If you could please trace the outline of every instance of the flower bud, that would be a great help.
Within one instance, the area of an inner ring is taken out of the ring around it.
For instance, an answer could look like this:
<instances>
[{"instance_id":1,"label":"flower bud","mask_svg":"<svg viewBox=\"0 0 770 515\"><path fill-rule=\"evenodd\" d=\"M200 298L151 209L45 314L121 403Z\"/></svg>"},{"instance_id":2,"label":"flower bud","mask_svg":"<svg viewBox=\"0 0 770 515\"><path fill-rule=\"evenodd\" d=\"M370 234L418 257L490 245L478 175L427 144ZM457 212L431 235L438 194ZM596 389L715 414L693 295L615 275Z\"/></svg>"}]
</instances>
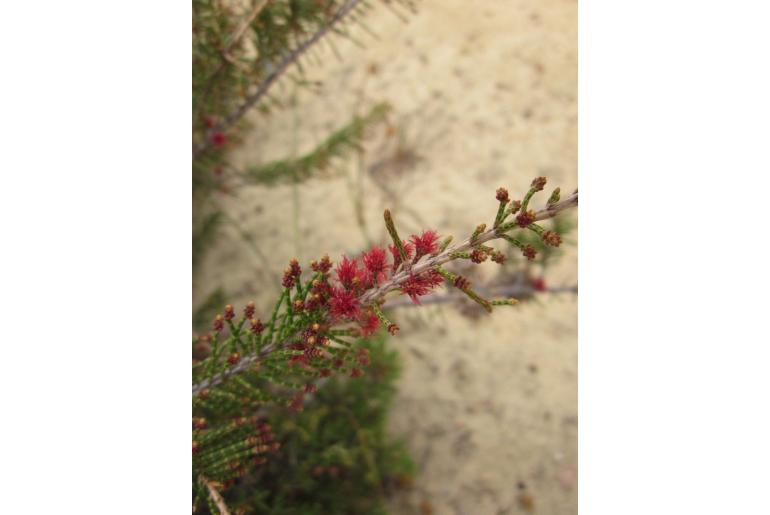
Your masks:
<instances>
[{"instance_id":1,"label":"flower bud","mask_svg":"<svg viewBox=\"0 0 770 515\"><path fill-rule=\"evenodd\" d=\"M506 203L509 201L509 194L507 189L503 187L501 187L496 190L496 198L499 202Z\"/></svg>"},{"instance_id":2,"label":"flower bud","mask_svg":"<svg viewBox=\"0 0 770 515\"><path fill-rule=\"evenodd\" d=\"M530 187L536 191L542 191L547 181L547 177L538 177L533 180Z\"/></svg>"}]
</instances>

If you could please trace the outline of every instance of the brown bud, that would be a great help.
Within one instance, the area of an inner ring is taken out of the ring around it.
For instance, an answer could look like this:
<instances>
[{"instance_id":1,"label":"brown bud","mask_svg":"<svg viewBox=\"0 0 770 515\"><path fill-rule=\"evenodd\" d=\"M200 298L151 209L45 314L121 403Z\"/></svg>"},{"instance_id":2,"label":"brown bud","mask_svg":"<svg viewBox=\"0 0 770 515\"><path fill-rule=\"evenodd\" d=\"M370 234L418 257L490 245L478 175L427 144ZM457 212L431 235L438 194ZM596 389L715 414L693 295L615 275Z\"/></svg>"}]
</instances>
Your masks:
<instances>
[{"instance_id":1,"label":"brown bud","mask_svg":"<svg viewBox=\"0 0 770 515\"><path fill-rule=\"evenodd\" d=\"M504 264L506 260L506 256L501 252L497 251L492 254L491 258L493 262L500 264Z\"/></svg>"},{"instance_id":2,"label":"brown bud","mask_svg":"<svg viewBox=\"0 0 770 515\"><path fill-rule=\"evenodd\" d=\"M194 430L195 429L205 429L207 422L205 418L204 417L200 417L196 418L194 417L192 421Z\"/></svg>"},{"instance_id":3,"label":"brown bud","mask_svg":"<svg viewBox=\"0 0 770 515\"><path fill-rule=\"evenodd\" d=\"M224 316L225 320L229 320L228 321L233 319L235 315L234 309L232 305L229 304L225 306L224 311Z\"/></svg>"},{"instance_id":4,"label":"brown bud","mask_svg":"<svg viewBox=\"0 0 770 515\"><path fill-rule=\"evenodd\" d=\"M264 325L262 324L261 320L252 318L250 321L251 325L251 331L256 334L257 334L261 333L264 329Z\"/></svg>"},{"instance_id":5,"label":"brown bud","mask_svg":"<svg viewBox=\"0 0 770 515\"><path fill-rule=\"evenodd\" d=\"M557 233L553 231L547 230L541 234L542 241L548 245L555 247L559 246L561 242L561 236Z\"/></svg>"},{"instance_id":6,"label":"brown bud","mask_svg":"<svg viewBox=\"0 0 770 515\"><path fill-rule=\"evenodd\" d=\"M497 189L496 194L496 199L501 202L506 203L509 201L509 194L507 189L503 187L501 187Z\"/></svg>"},{"instance_id":7,"label":"brown bud","mask_svg":"<svg viewBox=\"0 0 770 515\"><path fill-rule=\"evenodd\" d=\"M522 250L522 254L530 261L534 259L537 253L536 249L535 248L528 244Z\"/></svg>"},{"instance_id":8,"label":"brown bud","mask_svg":"<svg viewBox=\"0 0 770 515\"><path fill-rule=\"evenodd\" d=\"M233 365L237 364L240 359L240 355L238 352L234 352L229 355L229 356L227 360L229 364Z\"/></svg>"},{"instance_id":9,"label":"brown bud","mask_svg":"<svg viewBox=\"0 0 770 515\"><path fill-rule=\"evenodd\" d=\"M214 321L213 326L213 330L217 332L221 331L223 329L224 325L224 318L221 314L217 314Z\"/></svg>"},{"instance_id":10,"label":"brown bud","mask_svg":"<svg viewBox=\"0 0 770 515\"><path fill-rule=\"evenodd\" d=\"M518 226L523 228L526 227L535 221L535 214L532 210L528 210L525 212L519 213L516 217L516 222Z\"/></svg>"},{"instance_id":11,"label":"brown bud","mask_svg":"<svg viewBox=\"0 0 770 515\"><path fill-rule=\"evenodd\" d=\"M474 263L478 264L484 262L487 258L487 254L482 250L477 248L473 250L470 256L471 261Z\"/></svg>"},{"instance_id":12,"label":"brown bud","mask_svg":"<svg viewBox=\"0 0 770 515\"><path fill-rule=\"evenodd\" d=\"M463 290L470 287L470 282L465 277L458 275L454 278L453 283L456 288Z\"/></svg>"},{"instance_id":13,"label":"brown bud","mask_svg":"<svg viewBox=\"0 0 770 515\"><path fill-rule=\"evenodd\" d=\"M547 177L537 177L532 181L531 186L535 191L542 191L547 181Z\"/></svg>"},{"instance_id":14,"label":"brown bud","mask_svg":"<svg viewBox=\"0 0 770 515\"><path fill-rule=\"evenodd\" d=\"M251 319L253 316L255 312L255 303L253 302L249 302L244 309L244 314L246 319Z\"/></svg>"}]
</instances>

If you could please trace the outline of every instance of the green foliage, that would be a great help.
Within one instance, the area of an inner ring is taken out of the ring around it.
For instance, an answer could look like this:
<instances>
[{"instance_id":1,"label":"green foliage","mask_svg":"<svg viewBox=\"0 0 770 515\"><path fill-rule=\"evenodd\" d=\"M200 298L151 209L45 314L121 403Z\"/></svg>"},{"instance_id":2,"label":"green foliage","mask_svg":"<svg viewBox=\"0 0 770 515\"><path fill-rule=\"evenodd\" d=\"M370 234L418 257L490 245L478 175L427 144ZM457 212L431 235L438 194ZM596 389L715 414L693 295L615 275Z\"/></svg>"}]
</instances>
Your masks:
<instances>
[{"instance_id":1,"label":"green foliage","mask_svg":"<svg viewBox=\"0 0 770 515\"><path fill-rule=\"evenodd\" d=\"M362 141L368 128L384 120L391 107L384 102L375 106L370 112L363 116L355 116L351 122L335 131L323 142L310 152L298 158L290 158L252 167L247 172L245 178L251 182L270 185L282 182L301 182L315 175L314 171L326 171L331 160L335 158L346 158L350 152L360 150Z\"/></svg>"},{"instance_id":2,"label":"green foliage","mask_svg":"<svg viewBox=\"0 0 770 515\"><path fill-rule=\"evenodd\" d=\"M222 222L222 214L219 210L208 213L204 216L194 218L193 223L192 246L192 257L193 271L196 271L206 250L212 245L217 235Z\"/></svg>"},{"instance_id":3,"label":"green foliage","mask_svg":"<svg viewBox=\"0 0 770 515\"><path fill-rule=\"evenodd\" d=\"M302 514L357 514L384 513L384 495L396 485L408 482L414 471L414 466L402 443L388 438L385 429L386 416L395 392L394 384L399 371L396 351L386 349L382 336L367 340L359 340L356 345L369 351L371 363L365 376L354 379L335 377L328 380L300 414L284 409L272 409L266 419L281 442L280 450L271 452L266 462L224 489L222 494L231 510L246 509L246 513L252 512L279 515ZM232 457L240 452L237 441L247 438L249 425L231 429L232 438L217 446ZM207 497L198 484L196 494Z\"/></svg>"},{"instance_id":4,"label":"green foliage","mask_svg":"<svg viewBox=\"0 0 770 515\"><path fill-rule=\"evenodd\" d=\"M225 5L217 0L193 0L193 102L196 127L201 129L210 123L210 117L226 116L238 107L252 86L261 82L280 59L297 47L300 42L319 29L342 2L330 0L323 1L309 0L274 0L267 2L260 0L249 2L245 9L235 9L236 3Z\"/></svg>"}]
</instances>

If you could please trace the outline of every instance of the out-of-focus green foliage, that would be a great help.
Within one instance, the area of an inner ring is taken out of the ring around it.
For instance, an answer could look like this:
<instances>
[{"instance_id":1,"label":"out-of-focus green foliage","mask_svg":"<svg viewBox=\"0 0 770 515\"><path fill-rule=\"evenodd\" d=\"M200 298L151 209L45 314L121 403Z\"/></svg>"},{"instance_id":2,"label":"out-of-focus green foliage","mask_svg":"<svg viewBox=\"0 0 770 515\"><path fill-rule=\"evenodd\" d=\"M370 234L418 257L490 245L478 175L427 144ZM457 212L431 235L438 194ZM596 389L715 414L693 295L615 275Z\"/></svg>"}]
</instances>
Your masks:
<instances>
[{"instance_id":1,"label":"out-of-focus green foliage","mask_svg":"<svg viewBox=\"0 0 770 515\"><path fill-rule=\"evenodd\" d=\"M335 131L322 143L310 152L298 158L292 158L280 160L250 168L247 173L246 178L251 182L270 185L281 182L301 182L311 177L317 172L323 172L327 170L331 160L335 158L345 158L353 151L360 149L362 141L368 128L384 120L391 107L384 102L375 106L370 112L363 116L355 116L351 122Z\"/></svg>"},{"instance_id":2,"label":"out-of-focus green foliage","mask_svg":"<svg viewBox=\"0 0 770 515\"><path fill-rule=\"evenodd\" d=\"M281 447L270 455L266 462L222 492L223 497L233 512L243 508L244 513L260 513L276 515L376 514L385 513L384 496L395 487L410 483L414 470L414 465L402 443L391 439L385 431L386 416L395 392L394 384L399 372L396 352L385 348L384 338L376 337L366 341L358 341L359 345L370 350L371 363L366 375L360 378L332 377L299 414L282 408L273 409L267 418ZM199 502L199 513L206 513L206 502Z\"/></svg>"}]
</instances>

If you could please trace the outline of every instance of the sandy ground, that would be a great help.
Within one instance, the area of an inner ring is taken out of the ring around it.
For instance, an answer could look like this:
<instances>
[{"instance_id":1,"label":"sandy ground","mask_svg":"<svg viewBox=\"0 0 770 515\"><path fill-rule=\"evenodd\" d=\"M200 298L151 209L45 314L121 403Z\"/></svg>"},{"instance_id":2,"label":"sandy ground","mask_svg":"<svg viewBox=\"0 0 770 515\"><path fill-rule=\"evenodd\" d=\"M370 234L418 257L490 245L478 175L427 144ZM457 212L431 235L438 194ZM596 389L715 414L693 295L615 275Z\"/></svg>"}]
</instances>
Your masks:
<instances>
[{"instance_id":1,"label":"sandy ground","mask_svg":"<svg viewBox=\"0 0 770 515\"><path fill-rule=\"evenodd\" d=\"M335 39L339 60L328 46L304 62L308 78L321 82L317 93L299 92L295 105L267 119L253 116L254 127L233 159L238 167L311 150L331 130L378 101L389 101L394 109L388 124L374 130L360 159L355 156L335 169L341 174L329 180L311 180L297 187L241 187L236 198L223 199L229 215L242 229L229 226L203 267L199 285L222 285L235 303L255 299L263 313L277 290L281 269L295 255L303 264L325 252L332 256L357 253L370 242L388 241L381 219L382 209L390 206L403 233L429 227L464 238L477 223L490 221L496 209L493 190L502 185L519 197L535 175L545 175L566 193L577 186L577 3L572 0L478 1L434 0L417 2L418 11L405 22L379 3L364 21L377 37L357 28L351 32L365 47ZM414 487L391 500L392 513L481 514L523 513L529 508L518 498L523 492L532 497L534 513L577 513L577 297L561 293L477 319L463 317L451 306L394 311L403 330L390 343L400 349L405 369L389 428L407 441L420 467ZM550 284L577 283L577 247L572 245L547 277ZM286 80L278 97L286 98L295 92ZM193 294L200 299L207 292L198 286Z\"/></svg>"}]
</instances>

